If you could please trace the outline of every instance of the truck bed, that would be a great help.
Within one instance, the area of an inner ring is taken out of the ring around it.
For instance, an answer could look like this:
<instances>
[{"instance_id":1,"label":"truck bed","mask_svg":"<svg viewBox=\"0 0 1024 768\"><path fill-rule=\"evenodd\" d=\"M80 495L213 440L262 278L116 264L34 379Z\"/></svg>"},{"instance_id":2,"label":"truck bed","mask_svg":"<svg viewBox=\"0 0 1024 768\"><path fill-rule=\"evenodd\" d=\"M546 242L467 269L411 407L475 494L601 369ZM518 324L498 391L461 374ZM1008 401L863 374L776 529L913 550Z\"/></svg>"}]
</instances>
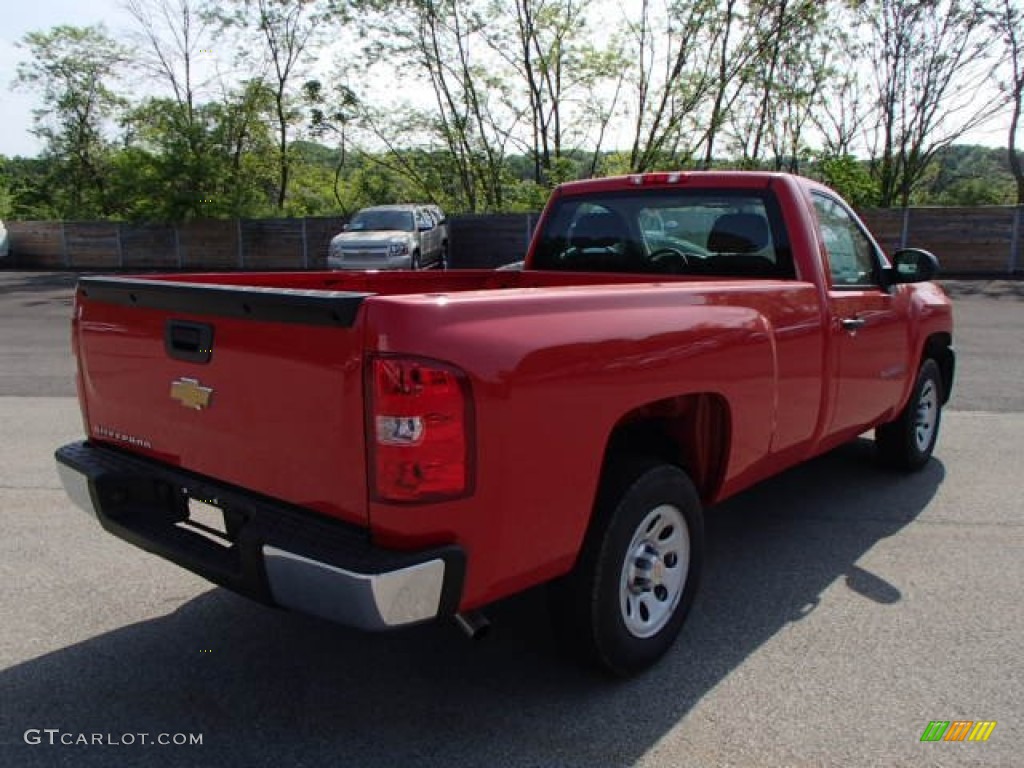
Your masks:
<instances>
[{"instance_id":1,"label":"truck bed","mask_svg":"<svg viewBox=\"0 0 1024 768\"><path fill-rule=\"evenodd\" d=\"M133 277L83 277L80 283L74 328L83 414L90 438L359 525L369 526L364 438L364 354L371 348L384 352L389 338L400 344L398 326L381 335L369 309L384 302L389 323L412 328L428 324L434 329L423 336L446 344L438 326L454 315L439 312L446 301L461 303L460 318L473 324L484 322L500 337L503 319L526 313L543 325L565 309L586 314L602 311L610 302L626 315L641 317L657 306L702 305L709 285L704 278L667 278L652 284L650 276L544 272L454 271L450 272L173 274ZM749 294L737 304L761 303L771 281L733 281L732 291ZM718 292L727 285L720 279L713 284ZM496 311L494 301L509 302Z\"/></svg>"}]
</instances>

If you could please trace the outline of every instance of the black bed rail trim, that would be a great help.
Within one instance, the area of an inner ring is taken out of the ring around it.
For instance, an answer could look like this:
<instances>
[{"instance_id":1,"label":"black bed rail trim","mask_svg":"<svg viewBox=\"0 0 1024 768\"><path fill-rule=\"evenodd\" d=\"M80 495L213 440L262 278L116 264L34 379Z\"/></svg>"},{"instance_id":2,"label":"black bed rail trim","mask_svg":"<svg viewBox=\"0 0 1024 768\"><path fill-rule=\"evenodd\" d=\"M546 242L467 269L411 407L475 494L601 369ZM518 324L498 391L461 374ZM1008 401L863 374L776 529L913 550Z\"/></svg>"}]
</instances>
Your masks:
<instances>
[{"instance_id":1,"label":"black bed rail trim","mask_svg":"<svg viewBox=\"0 0 1024 768\"><path fill-rule=\"evenodd\" d=\"M345 291L313 290L237 285L225 285L180 281L154 280L124 277L84 277L79 278L78 291L89 300L143 308L178 312L184 314L210 315L261 321L345 327L353 326L362 301L374 294Z\"/></svg>"}]
</instances>

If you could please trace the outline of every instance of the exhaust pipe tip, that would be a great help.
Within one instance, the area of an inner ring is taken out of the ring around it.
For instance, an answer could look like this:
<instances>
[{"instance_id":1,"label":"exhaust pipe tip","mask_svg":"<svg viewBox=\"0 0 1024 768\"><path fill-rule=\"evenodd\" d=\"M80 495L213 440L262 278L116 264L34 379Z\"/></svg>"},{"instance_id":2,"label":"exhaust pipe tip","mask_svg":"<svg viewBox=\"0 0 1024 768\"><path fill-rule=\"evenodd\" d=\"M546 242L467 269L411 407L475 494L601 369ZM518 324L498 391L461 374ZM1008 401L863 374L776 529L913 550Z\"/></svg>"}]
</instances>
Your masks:
<instances>
[{"instance_id":1,"label":"exhaust pipe tip","mask_svg":"<svg viewBox=\"0 0 1024 768\"><path fill-rule=\"evenodd\" d=\"M489 633L490 629L490 621L479 611L470 611L465 613L458 613L454 615L454 621L469 639L476 641L481 639Z\"/></svg>"}]
</instances>

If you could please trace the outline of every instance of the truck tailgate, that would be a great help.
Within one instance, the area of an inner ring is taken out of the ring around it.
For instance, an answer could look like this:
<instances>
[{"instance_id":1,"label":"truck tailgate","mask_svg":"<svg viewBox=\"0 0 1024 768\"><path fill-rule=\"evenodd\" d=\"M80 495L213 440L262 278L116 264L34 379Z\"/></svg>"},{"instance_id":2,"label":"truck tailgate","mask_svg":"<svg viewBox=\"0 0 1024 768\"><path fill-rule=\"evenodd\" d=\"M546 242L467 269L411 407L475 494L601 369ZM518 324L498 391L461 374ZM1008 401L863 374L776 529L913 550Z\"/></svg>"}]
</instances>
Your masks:
<instances>
[{"instance_id":1,"label":"truck tailgate","mask_svg":"<svg viewBox=\"0 0 1024 768\"><path fill-rule=\"evenodd\" d=\"M367 526L362 377L362 327L358 321L365 294L339 291L273 289L131 278L82 278L76 299L74 327L83 415L90 438L351 522Z\"/></svg>"}]
</instances>

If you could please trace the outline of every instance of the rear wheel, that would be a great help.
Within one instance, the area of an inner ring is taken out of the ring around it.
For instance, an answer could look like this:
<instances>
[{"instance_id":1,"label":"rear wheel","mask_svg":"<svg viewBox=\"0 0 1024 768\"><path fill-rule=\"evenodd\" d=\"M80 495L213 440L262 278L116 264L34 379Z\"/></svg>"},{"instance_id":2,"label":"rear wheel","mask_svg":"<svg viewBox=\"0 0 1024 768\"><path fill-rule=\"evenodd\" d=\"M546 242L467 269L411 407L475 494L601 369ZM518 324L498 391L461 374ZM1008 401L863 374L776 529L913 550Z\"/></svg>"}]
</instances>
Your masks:
<instances>
[{"instance_id":1,"label":"rear wheel","mask_svg":"<svg viewBox=\"0 0 1024 768\"><path fill-rule=\"evenodd\" d=\"M875 434L876 445L882 462L891 467L906 470L915 470L924 466L932 455L938 436L943 398L943 385L939 367L933 359L927 359L921 365L908 403L896 419L877 428Z\"/></svg>"},{"instance_id":2,"label":"rear wheel","mask_svg":"<svg viewBox=\"0 0 1024 768\"><path fill-rule=\"evenodd\" d=\"M613 673L624 676L638 672L654 663L671 647L694 600L703 558L703 520L699 498L691 481L680 468L653 460L626 458L614 463L603 485L592 525L574 571L552 586L551 604L553 621L567 645Z\"/></svg>"}]
</instances>

